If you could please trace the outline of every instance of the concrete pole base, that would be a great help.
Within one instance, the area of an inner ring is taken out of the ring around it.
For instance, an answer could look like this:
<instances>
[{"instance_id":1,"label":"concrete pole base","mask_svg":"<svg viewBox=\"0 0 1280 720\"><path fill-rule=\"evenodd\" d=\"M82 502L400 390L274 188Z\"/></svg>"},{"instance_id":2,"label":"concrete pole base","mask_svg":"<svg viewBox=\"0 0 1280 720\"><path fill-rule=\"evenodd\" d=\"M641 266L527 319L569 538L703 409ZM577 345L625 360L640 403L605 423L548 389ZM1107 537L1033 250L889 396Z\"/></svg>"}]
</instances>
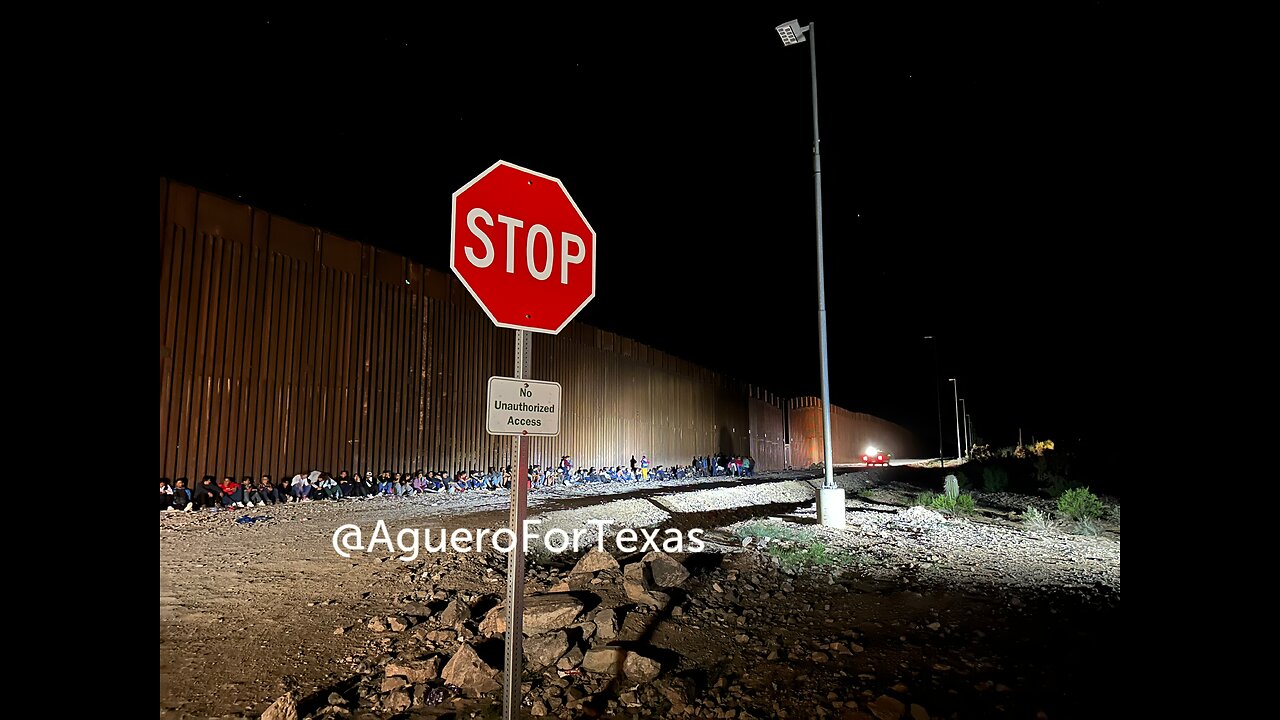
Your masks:
<instances>
[{"instance_id":1,"label":"concrete pole base","mask_svg":"<svg viewBox=\"0 0 1280 720\"><path fill-rule=\"evenodd\" d=\"M846 529L845 489L838 488L823 488L819 489L818 508L818 516L819 522L822 526L840 529Z\"/></svg>"}]
</instances>

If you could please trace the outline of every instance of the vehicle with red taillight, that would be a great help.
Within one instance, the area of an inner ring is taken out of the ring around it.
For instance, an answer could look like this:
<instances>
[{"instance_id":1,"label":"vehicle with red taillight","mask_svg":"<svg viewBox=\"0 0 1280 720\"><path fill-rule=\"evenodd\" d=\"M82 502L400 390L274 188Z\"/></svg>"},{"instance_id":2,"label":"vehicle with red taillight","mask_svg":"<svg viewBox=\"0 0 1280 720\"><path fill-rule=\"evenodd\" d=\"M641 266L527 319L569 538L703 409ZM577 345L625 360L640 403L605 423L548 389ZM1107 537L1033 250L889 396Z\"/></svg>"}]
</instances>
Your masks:
<instances>
[{"instance_id":1,"label":"vehicle with red taillight","mask_svg":"<svg viewBox=\"0 0 1280 720\"><path fill-rule=\"evenodd\" d=\"M867 466L889 466L891 459L891 453L872 447L868 447L861 457L863 463Z\"/></svg>"}]
</instances>

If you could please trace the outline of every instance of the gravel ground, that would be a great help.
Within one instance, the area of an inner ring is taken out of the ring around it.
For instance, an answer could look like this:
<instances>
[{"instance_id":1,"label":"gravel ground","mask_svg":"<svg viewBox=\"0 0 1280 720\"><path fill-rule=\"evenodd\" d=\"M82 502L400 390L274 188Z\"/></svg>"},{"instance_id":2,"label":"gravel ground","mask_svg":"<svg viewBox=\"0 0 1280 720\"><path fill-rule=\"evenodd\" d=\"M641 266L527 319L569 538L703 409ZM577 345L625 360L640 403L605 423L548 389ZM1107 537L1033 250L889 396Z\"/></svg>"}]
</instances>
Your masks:
<instances>
[{"instance_id":1,"label":"gravel ground","mask_svg":"<svg viewBox=\"0 0 1280 720\"><path fill-rule=\"evenodd\" d=\"M838 476L847 493L848 530L836 531L815 525L813 473L793 473L739 481L725 479L560 488L531 495L532 515L551 527L590 529L587 520L610 519L615 527L704 527L709 550L679 558L693 575L673 596L673 605L657 611L633 600L619 570L584 576L567 575L572 557L529 567L529 593L570 591L590 608L616 608L617 641L660 660L660 676L651 683L609 683L598 676L546 675L532 681L530 703L558 717L579 717L590 704L608 716L672 717L677 707L702 717L869 717L897 702L920 703L945 717L1030 716L1047 707L1049 717L1104 717L1108 708L1089 708L1073 691L1082 682L1100 684L1115 672L1088 659L1102 657L1119 621L1119 507L1099 538L1028 532L1006 511L1035 501L1013 496L971 518L947 518L926 509L904 507L920 487L895 481L919 471L891 467ZM285 690L362 705L354 717L405 717L390 710L408 691L386 688L388 658L413 659L433 651L444 661L459 655L466 639L493 663L493 637L478 621L503 595L505 563L499 554L426 553L412 562L395 561L398 551L336 556L330 544L334 529L349 522L370 530L379 519L391 527L480 528L506 524L507 494L469 493L465 495L297 504L209 514L162 514L160 522L161 718L256 717ZM411 717L482 717L493 710L492 700L446 699L440 706L416 705L422 692L444 690L437 681L413 688ZM412 638L372 630L377 618L406 617L424 633ZM571 654L608 643L570 634ZM461 625L443 620L456 602L473 616ZM802 554L816 542L823 547L818 563Z\"/></svg>"},{"instance_id":2,"label":"gravel ground","mask_svg":"<svg viewBox=\"0 0 1280 720\"><path fill-rule=\"evenodd\" d=\"M881 506L868 506L855 500L846 514L847 530L843 531L816 526L814 508L809 505L783 517L737 523L725 529L734 534L763 536L772 532L784 537L800 533L804 538L791 544L804 545L810 536L837 554L836 564L879 579L895 579L907 574L919 583L974 590L992 586L1015 588L1108 588L1120 593L1120 544L1117 539L1037 532L978 519L948 518L923 506L886 511Z\"/></svg>"}]
</instances>

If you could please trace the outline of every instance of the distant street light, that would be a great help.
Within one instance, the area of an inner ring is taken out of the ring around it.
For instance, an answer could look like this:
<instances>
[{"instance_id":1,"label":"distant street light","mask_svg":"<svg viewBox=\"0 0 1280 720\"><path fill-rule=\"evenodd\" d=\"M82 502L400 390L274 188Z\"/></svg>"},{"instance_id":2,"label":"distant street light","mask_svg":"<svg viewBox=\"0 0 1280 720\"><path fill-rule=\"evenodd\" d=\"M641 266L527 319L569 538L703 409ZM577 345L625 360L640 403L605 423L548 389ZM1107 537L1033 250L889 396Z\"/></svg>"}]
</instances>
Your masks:
<instances>
[{"instance_id":1,"label":"distant street light","mask_svg":"<svg viewBox=\"0 0 1280 720\"><path fill-rule=\"evenodd\" d=\"M832 435L831 428L824 268L823 229L817 76L816 67L816 31L814 22L804 27L794 20L775 27L785 47L805 42L807 31L810 48L811 86L813 133L813 172L815 195L819 328L825 476L823 488L824 492L820 493L818 513L821 524L844 528L844 492L835 486L833 475Z\"/></svg>"},{"instance_id":2,"label":"distant street light","mask_svg":"<svg viewBox=\"0 0 1280 720\"><path fill-rule=\"evenodd\" d=\"M953 383L953 393L955 400L956 424L957 446L957 451L958 455L957 460L961 459L960 454L962 450L960 430L960 416L958 392L958 384L956 378L949 378L949 382Z\"/></svg>"},{"instance_id":3,"label":"distant street light","mask_svg":"<svg viewBox=\"0 0 1280 720\"><path fill-rule=\"evenodd\" d=\"M935 361L935 371L933 375L935 382L935 396L937 413L938 429L937 435L939 444L939 459L940 467L943 467L942 426L940 403L940 387L938 357L937 342L935 336L925 336L924 339L932 341L934 359Z\"/></svg>"}]
</instances>

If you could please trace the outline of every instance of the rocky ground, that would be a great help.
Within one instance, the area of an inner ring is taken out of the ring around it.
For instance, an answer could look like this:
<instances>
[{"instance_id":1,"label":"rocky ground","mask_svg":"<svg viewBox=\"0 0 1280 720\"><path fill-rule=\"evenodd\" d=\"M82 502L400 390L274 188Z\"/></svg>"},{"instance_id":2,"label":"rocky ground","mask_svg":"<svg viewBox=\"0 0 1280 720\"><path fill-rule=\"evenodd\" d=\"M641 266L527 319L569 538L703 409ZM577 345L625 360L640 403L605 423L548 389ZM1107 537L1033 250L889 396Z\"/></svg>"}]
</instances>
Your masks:
<instances>
[{"instance_id":1,"label":"rocky ground","mask_svg":"<svg viewBox=\"0 0 1280 720\"><path fill-rule=\"evenodd\" d=\"M905 506L916 491L914 470L894 468L842 476L849 494L844 532L815 526L812 485L794 474L745 484L682 483L663 488L608 488L620 497L543 496L530 511L549 527L581 527L594 515L625 525L707 529L705 552L534 556L526 576L524 715L563 717L869 718L976 717L1105 717L1119 714L1109 700L1119 672L1119 525L1103 522L1099 538L1027 530L1016 513L1034 499L979 496L979 513L965 519ZM452 499L423 498L418 502L375 501L262 508L247 512L161 517L161 717L494 717L501 678L505 557L501 553L424 553L410 563L382 551L339 558L329 545L333 529L343 523L454 528L502 526L506 513Z\"/></svg>"}]
</instances>

